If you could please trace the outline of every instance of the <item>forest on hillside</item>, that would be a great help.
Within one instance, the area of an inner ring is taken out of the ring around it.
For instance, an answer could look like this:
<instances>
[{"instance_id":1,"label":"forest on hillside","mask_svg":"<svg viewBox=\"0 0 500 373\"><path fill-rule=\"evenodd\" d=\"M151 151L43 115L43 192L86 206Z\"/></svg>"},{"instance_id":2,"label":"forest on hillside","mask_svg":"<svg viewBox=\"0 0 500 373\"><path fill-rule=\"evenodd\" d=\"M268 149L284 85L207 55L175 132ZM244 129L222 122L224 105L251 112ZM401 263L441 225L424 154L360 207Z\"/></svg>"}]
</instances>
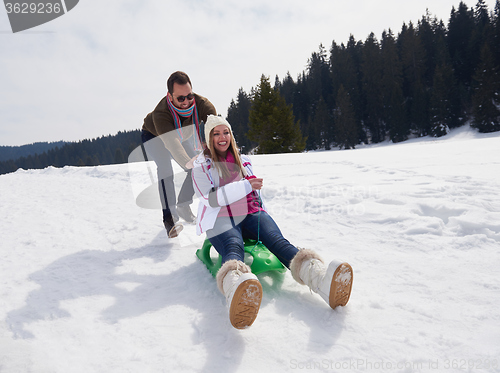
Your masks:
<instances>
[{"instance_id":1,"label":"forest on hillside","mask_svg":"<svg viewBox=\"0 0 500 373\"><path fill-rule=\"evenodd\" d=\"M500 0L496 0L494 11L489 10L484 0L479 0L471 9L463 2L452 8L447 24L427 13L415 24L403 24L397 35L390 29L382 33L380 41L372 32L363 42L351 36L346 44L333 41L328 51L322 44L309 58L306 69L294 79L289 74L281 80L277 75L274 81L263 75L259 83L249 92L240 89L235 100L231 101L227 116L242 152L269 153L298 152L305 150L340 148L352 148L361 143L378 143L389 139L396 143L417 136L443 136L451 129L469 123L481 132L500 131ZM20 149L0 149L4 154L27 154L18 158L0 161L0 175L19 169L38 169L48 167L107 165L126 162L131 151L141 144L140 129L73 143L33 145ZM43 145L47 150L35 152Z\"/></svg>"},{"instance_id":2,"label":"forest on hillside","mask_svg":"<svg viewBox=\"0 0 500 373\"><path fill-rule=\"evenodd\" d=\"M121 131L114 135L104 136L90 140L84 140L77 142L68 142L50 149L41 153L32 154L15 159L0 162L0 174L4 174L13 172L20 168L27 169L42 169L49 166L59 167L70 166L90 166L126 163L129 155L141 142L140 130L132 131Z\"/></svg>"},{"instance_id":3,"label":"forest on hillside","mask_svg":"<svg viewBox=\"0 0 500 373\"><path fill-rule=\"evenodd\" d=\"M372 33L363 41L356 41L352 35L346 44L333 41L329 50L322 45L310 57L306 69L295 80L288 74L282 79L276 76L273 89L286 102L306 141L305 149L329 149L334 146L352 148L361 143L377 143L388 139L399 142L415 136L443 136L451 129L469 123L481 132L500 131L500 0L496 1L495 10L490 12L483 0L479 0L472 9L461 1L457 8L453 7L447 24L428 13L415 24L404 24L396 36L391 29L384 31L380 40ZM254 105L261 97L261 92L269 79L264 76L258 86L247 93L241 88L228 109L228 120L232 124L236 139L243 152L258 149L262 140L251 135L257 127L273 138L281 138L280 130L297 124L287 118L288 124L270 114L266 117L255 112L260 105ZM291 152L298 147L292 143L285 146L279 144L275 152L282 152L285 147Z\"/></svg>"},{"instance_id":4,"label":"forest on hillside","mask_svg":"<svg viewBox=\"0 0 500 373\"><path fill-rule=\"evenodd\" d=\"M0 146L0 161L5 161L13 159L17 159L21 157L26 157L30 155L40 154L44 152L54 148L63 146L65 142L61 141L56 142L39 142L18 146Z\"/></svg>"}]
</instances>

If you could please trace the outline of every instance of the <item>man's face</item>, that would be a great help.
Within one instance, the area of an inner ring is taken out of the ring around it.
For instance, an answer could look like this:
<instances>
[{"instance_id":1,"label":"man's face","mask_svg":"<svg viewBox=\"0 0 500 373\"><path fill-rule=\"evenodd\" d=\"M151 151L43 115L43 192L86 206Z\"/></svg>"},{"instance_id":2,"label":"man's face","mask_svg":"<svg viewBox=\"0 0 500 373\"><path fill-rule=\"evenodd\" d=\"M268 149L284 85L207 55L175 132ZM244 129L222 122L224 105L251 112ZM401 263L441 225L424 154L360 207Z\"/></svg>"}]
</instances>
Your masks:
<instances>
[{"instance_id":1,"label":"man's face","mask_svg":"<svg viewBox=\"0 0 500 373\"><path fill-rule=\"evenodd\" d=\"M177 83L174 83L173 90L172 94L168 93L168 94L174 105L178 108L182 109L186 109L190 107L193 103L194 97L189 100L186 96L193 94L192 89L190 84L188 83L181 85ZM181 102L179 99L180 96L180 99L184 98L185 99Z\"/></svg>"}]
</instances>

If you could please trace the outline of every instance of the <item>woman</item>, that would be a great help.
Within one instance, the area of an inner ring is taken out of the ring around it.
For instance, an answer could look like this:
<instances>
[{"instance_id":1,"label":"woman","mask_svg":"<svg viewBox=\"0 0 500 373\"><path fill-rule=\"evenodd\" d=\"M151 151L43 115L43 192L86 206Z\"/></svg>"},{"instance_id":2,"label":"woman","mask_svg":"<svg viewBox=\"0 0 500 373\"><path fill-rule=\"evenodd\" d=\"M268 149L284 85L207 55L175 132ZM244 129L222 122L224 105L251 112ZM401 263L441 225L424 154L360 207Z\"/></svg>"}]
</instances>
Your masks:
<instances>
[{"instance_id":1,"label":"woman","mask_svg":"<svg viewBox=\"0 0 500 373\"><path fill-rule=\"evenodd\" d=\"M263 187L263 179L255 177L249 157L239 154L230 124L220 116L209 115L205 127L205 137L208 148L194 160L192 176L195 192L200 200L197 219L197 234L206 233L209 240L222 258L222 266L217 274L216 279L219 290L225 295L229 309L230 320L233 326L240 329L250 326L256 318L262 298L262 287L258 279L244 262L244 238L258 239L291 271L293 278L301 284L307 285L318 294L333 308L344 305L348 302L352 285L352 269L349 264L334 261L327 268L317 253L307 249L299 250L283 237L278 227L260 202L258 191Z\"/></svg>"}]
</instances>

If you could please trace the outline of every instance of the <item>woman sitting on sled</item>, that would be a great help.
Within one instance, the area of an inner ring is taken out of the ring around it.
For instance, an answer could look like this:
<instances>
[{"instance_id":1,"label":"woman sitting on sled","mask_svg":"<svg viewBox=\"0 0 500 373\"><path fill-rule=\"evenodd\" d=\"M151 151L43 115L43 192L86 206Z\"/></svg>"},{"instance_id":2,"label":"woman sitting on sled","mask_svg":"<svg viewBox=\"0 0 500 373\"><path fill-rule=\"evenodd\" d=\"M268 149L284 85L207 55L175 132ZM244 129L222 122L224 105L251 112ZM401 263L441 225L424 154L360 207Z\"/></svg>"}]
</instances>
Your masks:
<instances>
[{"instance_id":1,"label":"woman sitting on sled","mask_svg":"<svg viewBox=\"0 0 500 373\"><path fill-rule=\"evenodd\" d=\"M205 137L208 148L194 161L192 174L195 191L200 201L197 219L197 235L205 233L213 246L222 257L222 266L218 272L216 278L218 288L226 298L231 324L238 329L250 326L257 316L262 297L262 287L258 279L244 262L244 238L259 240L290 270L294 279L301 284L307 285L318 294L333 308L344 305L348 302L352 285L352 269L349 264L335 261L331 262L327 267L317 253L308 249L299 250L284 238L279 228L260 202L259 190L263 187L263 179L254 176L249 157L240 155L229 123L223 117L210 115L205 125Z\"/></svg>"}]
</instances>

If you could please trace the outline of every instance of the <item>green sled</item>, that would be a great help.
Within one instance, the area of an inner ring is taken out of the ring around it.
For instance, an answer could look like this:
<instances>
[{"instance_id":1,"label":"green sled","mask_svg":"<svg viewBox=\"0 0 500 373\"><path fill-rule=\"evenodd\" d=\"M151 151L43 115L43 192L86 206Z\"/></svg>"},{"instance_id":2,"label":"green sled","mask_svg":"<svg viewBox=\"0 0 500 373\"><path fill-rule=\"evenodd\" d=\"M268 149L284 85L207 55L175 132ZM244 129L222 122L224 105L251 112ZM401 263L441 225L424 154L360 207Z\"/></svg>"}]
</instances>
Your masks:
<instances>
[{"instance_id":1,"label":"green sled","mask_svg":"<svg viewBox=\"0 0 500 373\"><path fill-rule=\"evenodd\" d=\"M259 244L256 240L248 239L244 239L244 249L246 253L252 256L253 260L249 267L255 275L268 271L277 271L281 273L286 272L286 268L273 253L271 253L260 241ZM198 249L196 253L197 257L204 263L214 278L216 275L221 266L222 258L219 254L219 258L215 261L210 257L210 252L212 245L208 239L206 239L201 249Z\"/></svg>"}]
</instances>

